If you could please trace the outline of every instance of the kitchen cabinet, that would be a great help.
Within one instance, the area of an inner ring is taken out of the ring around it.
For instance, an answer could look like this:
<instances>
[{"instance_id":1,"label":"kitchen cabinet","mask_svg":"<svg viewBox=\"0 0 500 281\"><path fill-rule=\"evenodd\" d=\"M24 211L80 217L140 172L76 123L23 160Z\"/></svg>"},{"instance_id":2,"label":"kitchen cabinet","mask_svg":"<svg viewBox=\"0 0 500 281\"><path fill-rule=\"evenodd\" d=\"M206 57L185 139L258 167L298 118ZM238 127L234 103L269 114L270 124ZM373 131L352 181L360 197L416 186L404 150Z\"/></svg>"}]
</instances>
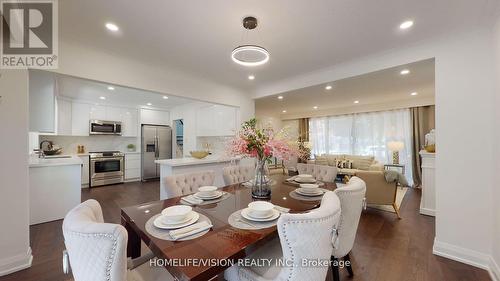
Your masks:
<instances>
[{"instance_id":1,"label":"kitchen cabinet","mask_svg":"<svg viewBox=\"0 0 500 281\"><path fill-rule=\"evenodd\" d=\"M141 154L137 153L129 153L125 154L125 181L133 181L140 180L141 176Z\"/></svg>"},{"instance_id":2,"label":"kitchen cabinet","mask_svg":"<svg viewBox=\"0 0 500 281\"><path fill-rule=\"evenodd\" d=\"M107 106L105 108L106 111L105 118L104 120L109 121L118 121L123 122L122 117L123 119L122 112L122 108L119 107Z\"/></svg>"},{"instance_id":3,"label":"kitchen cabinet","mask_svg":"<svg viewBox=\"0 0 500 281\"><path fill-rule=\"evenodd\" d=\"M152 109L148 109L142 108L141 111L141 124L162 125L170 125L170 119L169 112L167 111L156 110Z\"/></svg>"},{"instance_id":4,"label":"kitchen cabinet","mask_svg":"<svg viewBox=\"0 0 500 281\"><path fill-rule=\"evenodd\" d=\"M90 106L90 120L101 120L112 121L106 119L106 106L100 105L94 105Z\"/></svg>"},{"instance_id":5,"label":"kitchen cabinet","mask_svg":"<svg viewBox=\"0 0 500 281\"><path fill-rule=\"evenodd\" d=\"M122 132L122 136L129 137L137 137L138 133L138 113L137 109L126 108L122 108L124 109L121 109Z\"/></svg>"},{"instance_id":6,"label":"kitchen cabinet","mask_svg":"<svg viewBox=\"0 0 500 281\"><path fill-rule=\"evenodd\" d=\"M86 103L72 102L72 136L88 136L89 134L90 107L90 105Z\"/></svg>"},{"instance_id":7,"label":"kitchen cabinet","mask_svg":"<svg viewBox=\"0 0 500 281\"><path fill-rule=\"evenodd\" d=\"M29 131L43 133L56 133L56 103L55 99L56 87L56 80L53 74L49 72L33 70L29 70Z\"/></svg>"},{"instance_id":8,"label":"kitchen cabinet","mask_svg":"<svg viewBox=\"0 0 500 281\"><path fill-rule=\"evenodd\" d=\"M236 130L236 125L237 113L236 108L228 106L218 105L210 105L201 107L197 110L196 123L197 127L196 131L198 136L227 136L234 135Z\"/></svg>"},{"instance_id":9,"label":"kitchen cabinet","mask_svg":"<svg viewBox=\"0 0 500 281\"><path fill-rule=\"evenodd\" d=\"M57 135L72 135L72 105L71 101L59 98L56 99L57 115Z\"/></svg>"},{"instance_id":10,"label":"kitchen cabinet","mask_svg":"<svg viewBox=\"0 0 500 281\"><path fill-rule=\"evenodd\" d=\"M79 156L82 161L81 182L82 187L88 187L89 185L89 174L90 170L89 163L90 162L89 155L81 155Z\"/></svg>"}]
</instances>

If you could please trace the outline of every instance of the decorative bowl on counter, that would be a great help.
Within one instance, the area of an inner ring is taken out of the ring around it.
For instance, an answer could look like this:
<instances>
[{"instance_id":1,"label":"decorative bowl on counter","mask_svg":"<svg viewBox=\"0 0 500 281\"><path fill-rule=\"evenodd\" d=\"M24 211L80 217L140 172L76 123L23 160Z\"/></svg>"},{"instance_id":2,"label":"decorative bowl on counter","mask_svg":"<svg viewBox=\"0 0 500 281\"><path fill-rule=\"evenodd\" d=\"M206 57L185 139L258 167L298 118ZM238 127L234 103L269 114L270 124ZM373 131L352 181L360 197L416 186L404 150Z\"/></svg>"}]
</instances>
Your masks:
<instances>
[{"instance_id":1,"label":"decorative bowl on counter","mask_svg":"<svg viewBox=\"0 0 500 281\"><path fill-rule=\"evenodd\" d=\"M191 156L198 159L202 159L209 155L209 152L205 151L190 151Z\"/></svg>"}]
</instances>

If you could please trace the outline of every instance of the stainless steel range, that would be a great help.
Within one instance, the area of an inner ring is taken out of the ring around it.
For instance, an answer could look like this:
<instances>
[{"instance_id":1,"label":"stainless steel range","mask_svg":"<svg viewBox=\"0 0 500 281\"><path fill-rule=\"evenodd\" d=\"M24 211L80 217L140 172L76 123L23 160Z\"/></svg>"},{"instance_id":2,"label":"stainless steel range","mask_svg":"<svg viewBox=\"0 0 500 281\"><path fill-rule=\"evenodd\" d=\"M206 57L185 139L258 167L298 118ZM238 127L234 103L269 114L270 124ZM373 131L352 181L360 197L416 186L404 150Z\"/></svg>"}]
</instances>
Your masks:
<instances>
[{"instance_id":1,"label":"stainless steel range","mask_svg":"<svg viewBox=\"0 0 500 281\"><path fill-rule=\"evenodd\" d=\"M120 183L124 182L124 154L119 151L105 151L103 152L90 152L90 187L95 187L104 185Z\"/></svg>"}]
</instances>

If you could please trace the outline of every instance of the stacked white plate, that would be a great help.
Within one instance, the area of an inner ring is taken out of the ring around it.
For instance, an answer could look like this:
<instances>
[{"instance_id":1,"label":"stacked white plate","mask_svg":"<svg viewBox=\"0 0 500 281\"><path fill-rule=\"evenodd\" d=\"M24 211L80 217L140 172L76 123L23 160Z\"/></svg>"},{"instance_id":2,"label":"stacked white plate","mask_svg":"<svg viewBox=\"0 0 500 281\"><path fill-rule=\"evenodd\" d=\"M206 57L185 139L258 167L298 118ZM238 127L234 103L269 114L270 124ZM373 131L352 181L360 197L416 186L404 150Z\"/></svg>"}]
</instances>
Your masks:
<instances>
[{"instance_id":1,"label":"stacked white plate","mask_svg":"<svg viewBox=\"0 0 500 281\"><path fill-rule=\"evenodd\" d=\"M315 183L316 181L316 180L312 175L306 174L301 174L297 176L296 176L294 180L295 181L299 183Z\"/></svg>"},{"instance_id":2,"label":"stacked white plate","mask_svg":"<svg viewBox=\"0 0 500 281\"><path fill-rule=\"evenodd\" d=\"M324 191L318 187L320 186L316 184L300 184L300 188L298 188L294 191L297 193L301 195L308 196L319 196L324 194Z\"/></svg>"},{"instance_id":3,"label":"stacked white plate","mask_svg":"<svg viewBox=\"0 0 500 281\"><path fill-rule=\"evenodd\" d=\"M199 188L197 193L194 194L194 197L199 199L206 200L212 200L220 198L224 193L222 191L216 190L219 189L215 186L203 186Z\"/></svg>"},{"instance_id":4,"label":"stacked white plate","mask_svg":"<svg viewBox=\"0 0 500 281\"><path fill-rule=\"evenodd\" d=\"M256 201L250 203L247 208L243 209L241 212L241 216L246 219L251 221L264 222L271 221L276 219L280 216L280 212L273 207L275 206L271 203L263 201Z\"/></svg>"},{"instance_id":5,"label":"stacked white plate","mask_svg":"<svg viewBox=\"0 0 500 281\"><path fill-rule=\"evenodd\" d=\"M190 206L178 205L167 208L162 211L161 215L156 218L153 223L154 226L161 229L168 229L166 230L181 228L193 224L197 222L200 216L197 212L193 211Z\"/></svg>"}]
</instances>

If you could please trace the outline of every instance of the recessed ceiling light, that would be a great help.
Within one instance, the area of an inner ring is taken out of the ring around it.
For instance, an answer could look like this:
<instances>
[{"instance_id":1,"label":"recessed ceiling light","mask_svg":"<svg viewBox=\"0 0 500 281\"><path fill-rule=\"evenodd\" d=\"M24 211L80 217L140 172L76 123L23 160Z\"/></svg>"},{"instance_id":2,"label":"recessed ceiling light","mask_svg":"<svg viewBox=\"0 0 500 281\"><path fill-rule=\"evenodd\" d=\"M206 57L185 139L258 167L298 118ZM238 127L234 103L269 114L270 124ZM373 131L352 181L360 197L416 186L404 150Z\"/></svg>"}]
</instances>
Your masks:
<instances>
[{"instance_id":1,"label":"recessed ceiling light","mask_svg":"<svg viewBox=\"0 0 500 281\"><path fill-rule=\"evenodd\" d=\"M280 100L284 99L283 98L283 96L278 96L277 98Z\"/></svg>"},{"instance_id":2,"label":"recessed ceiling light","mask_svg":"<svg viewBox=\"0 0 500 281\"><path fill-rule=\"evenodd\" d=\"M417 92L413 92L412 91L411 96L415 96L419 94Z\"/></svg>"},{"instance_id":3,"label":"recessed ceiling light","mask_svg":"<svg viewBox=\"0 0 500 281\"><path fill-rule=\"evenodd\" d=\"M318 109L318 106L314 106L313 109Z\"/></svg>"},{"instance_id":4,"label":"recessed ceiling light","mask_svg":"<svg viewBox=\"0 0 500 281\"><path fill-rule=\"evenodd\" d=\"M400 24L400 29L407 29L411 27L412 25L413 27L414 22L410 20L407 20Z\"/></svg>"},{"instance_id":5,"label":"recessed ceiling light","mask_svg":"<svg viewBox=\"0 0 500 281\"><path fill-rule=\"evenodd\" d=\"M327 90L331 90L332 88L332 86L330 85L328 85L324 88Z\"/></svg>"},{"instance_id":6,"label":"recessed ceiling light","mask_svg":"<svg viewBox=\"0 0 500 281\"><path fill-rule=\"evenodd\" d=\"M359 100L355 100L354 103L355 104L359 104Z\"/></svg>"},{"instance_id":7,"label":"recessed ceiling light","mask_svg":"<svg viewBox=\"0 0 500 281\"><path fill-rule=\"evenodd\" d=\"M105 26L108 30L115 32L119 30L119 28L116 24L112 23L106 23Z\"/></svg>"},{"instance_id":8,"label":"recessed ceiling light","mask_svg":"<svg viewBox=\"0 0 500 281\"><path fill-rule=\"evenodd\" d=\"M168 99L170 97L166 96L163 96L163 99Z\"/></svg>"},{"instance_id":9,"label":"recessed ceiling light","mask_svg":"<svg viewBox=\"0 0 500 281\"><path fill-rule=\"evenodd\" d=\"M282 113L286 113L288 111L284 110L283 109Z\"/></svg>"},{"instance_id":10,"label":"recessed ceiling light","mask_svg":"<svg viewBox=\"0 0 500 281\"><path fill-rule=\"evenodd\" d=\"M410 70L406 69L402 70L400 73L402 75L406 75L410 73Z\"/></svg>"},{"instance_id":11,"label":"recessed ceiling light","mask_svg":"<svg viewBox=\"0 0 500 281\"><path fill-rule=\"evenodd\" d=\"M105 100L107 98L103 96L98 97L102 100Z\"/></svg>"},{"instance_id":12,"label":"recessed ceiling light","mask_svg":"<svg viewBox=\"0 0 500 281\"><path fill-rule=\"evenodd\" d=\"M153 104L151 103L147 103L148 106L151 106Z\"/></svg>"},{"instance_id":13,"label":"recessed ceiling light","mask_svg":"<svg viewBox=\"0 0 500 281\"><path fill-rule=\"evenodd\" d=\"M253 75L249 75L248 78L250 80L254 80L255 78L255 76Z\"/></svg>"}]
</instances>

